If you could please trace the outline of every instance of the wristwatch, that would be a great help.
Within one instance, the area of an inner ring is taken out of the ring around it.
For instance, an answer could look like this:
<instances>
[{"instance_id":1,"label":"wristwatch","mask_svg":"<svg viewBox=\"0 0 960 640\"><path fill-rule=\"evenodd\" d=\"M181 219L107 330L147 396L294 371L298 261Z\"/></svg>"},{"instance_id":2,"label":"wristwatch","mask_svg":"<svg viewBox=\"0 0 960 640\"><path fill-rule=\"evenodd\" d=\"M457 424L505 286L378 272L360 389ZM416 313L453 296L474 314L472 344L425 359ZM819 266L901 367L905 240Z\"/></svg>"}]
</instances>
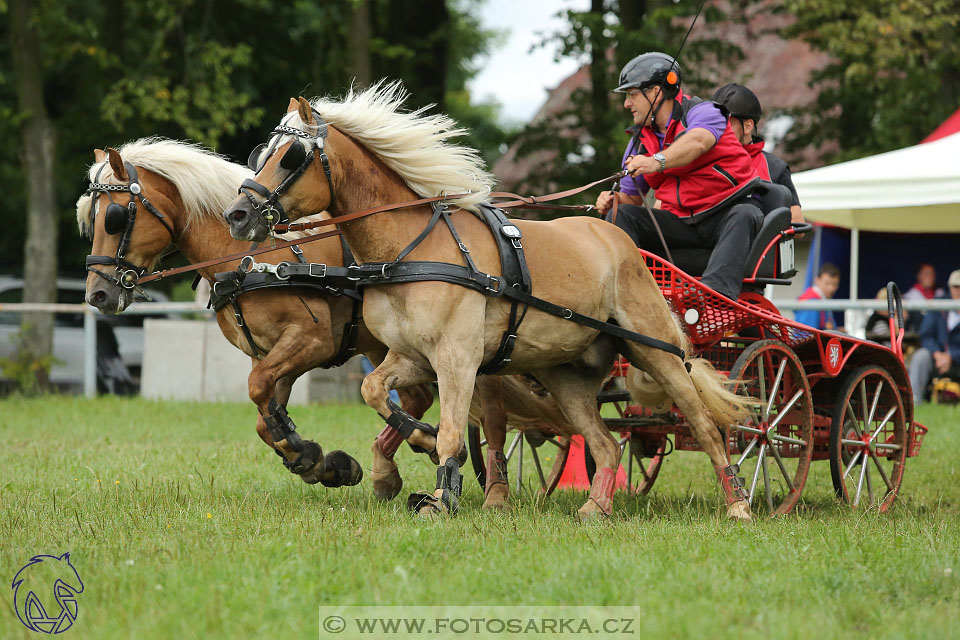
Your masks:
<instances>
[{"instance_id":1,"label":"wristwatch","mask_svg":"<svg viewBox=\"0 0 960 640\"><path fill-rule=\"evenodd\" d=\"M660 162L660 168L659 172L663 172L666 167L666 160L663 154L658 152L652 155L652 158Z\"/></svg>"}]
</instances>

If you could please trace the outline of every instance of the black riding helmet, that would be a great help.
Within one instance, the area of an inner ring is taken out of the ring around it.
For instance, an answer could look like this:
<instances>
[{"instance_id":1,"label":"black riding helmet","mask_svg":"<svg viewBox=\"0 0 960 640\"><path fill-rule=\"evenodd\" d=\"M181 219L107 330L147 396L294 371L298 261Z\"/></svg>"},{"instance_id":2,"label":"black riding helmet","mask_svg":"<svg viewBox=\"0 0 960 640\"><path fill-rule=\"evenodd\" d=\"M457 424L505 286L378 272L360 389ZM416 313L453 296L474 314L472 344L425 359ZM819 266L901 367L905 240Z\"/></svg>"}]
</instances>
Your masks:
<instances>
[{"instance_id":1,"label":"black riding helmet","mask_svg":"<svg viewBox=\"0 0 960 640\"><path fill-rule=\"evenodd\" d=\"M756 95L747 87L733 83L729 83L716 91L712 97L713 101L723 106L729 111L731 116L744 120L749 119L757 123L763 114L760 102Z\"/></svg>"},{"instance_id":2,"label":"black riding helmet","mask_svg":"<svg viewBox=\"0 0 960 640\"><path fill-rule=\"evenodd\" d=\"M681 70L678 62L669 55L659 52L649 52L638 56L626 63L621 72L619 80L620 84L613 92L624 93L632 89L642 90L652 86L662 86L665 97L670 98L674 97L678 94L681 77Z\"/></svg>"}]
</instances>

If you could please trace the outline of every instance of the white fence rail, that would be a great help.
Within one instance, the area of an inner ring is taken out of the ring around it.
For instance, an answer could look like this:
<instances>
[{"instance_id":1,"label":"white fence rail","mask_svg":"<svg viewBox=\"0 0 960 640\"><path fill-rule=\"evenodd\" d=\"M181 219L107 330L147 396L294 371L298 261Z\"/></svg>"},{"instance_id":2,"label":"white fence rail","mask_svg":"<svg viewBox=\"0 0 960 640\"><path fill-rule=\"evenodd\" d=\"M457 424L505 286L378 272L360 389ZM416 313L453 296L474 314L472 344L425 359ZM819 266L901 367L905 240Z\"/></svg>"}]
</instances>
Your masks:
<instances>
[{"instance_id":1,"label":"white fence rail","mask_svg":"<svg viewBox=\"0 0 960 640\"><path fill-rule=\"evenodd\" d=\"M85 396L93 398L96 394L96 366L97 338L96 323L99 312L87 304L25 303L0 303L0 312L21 312L83 313L84 317L84 378L83 387ZM888 308L886 301L873 299L848 300L842 299L799 301L795 300L773 299L774 304L781 310L797 310L806 309L838 311L857 310L855 311L884 310ZM181 303L136 303L127 308L123 313L138 315L174 314L195 314L214 315L212 310L192 302ZM903 306L907 311L937 311L960 310L960 300L944 300L904 301Z\"/></svg>"}]
</instances>

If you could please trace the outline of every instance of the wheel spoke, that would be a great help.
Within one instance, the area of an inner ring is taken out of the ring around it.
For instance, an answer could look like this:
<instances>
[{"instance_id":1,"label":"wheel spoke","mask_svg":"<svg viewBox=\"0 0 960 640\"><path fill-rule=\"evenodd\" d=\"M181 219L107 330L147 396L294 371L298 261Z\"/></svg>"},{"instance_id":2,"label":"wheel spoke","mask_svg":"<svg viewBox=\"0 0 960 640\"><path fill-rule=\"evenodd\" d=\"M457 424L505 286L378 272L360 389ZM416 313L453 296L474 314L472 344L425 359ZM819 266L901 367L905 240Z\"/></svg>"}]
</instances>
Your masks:
<instances>
[{"instance_id":1,"label":"wheel spoke","mask_svg":"<svg viewBox=\"0 0 960 640\"><path fill-rule=\"evenodd\" d=\"M851 425L858 436L862 437L862 432L860 428L852 405L848 402L846 405L846 412L850 421Z\"/></svg>"},{"instance_id":2,"label":"wheel spoke","mask_svg":"<svg viewBox=\"0 0 960 640\"><path fill-rule=\"evenodd\" d=\"M771 483L768 468L768 463L767 456L763 456L761 463L764 483L765 497L769 511L772 515L774 509L772 497Z\"/></svg>"},{"instance_id":3,"label":"wheel spoke","mask_svg":"<svg viewBox=\"0 0 960 640\"><path fill-rule=\"evenodd\" d=\"M545 439L547 443L548 442L552 444L556 447L562 449L564 446L554 438L553 437Z\"/></svg>"},{"instance_id":4,"label":"wheel spoke","mask_svg":"<svg viewBox=\"0 0 960 640\"><path fill-rule=\"evenodd\" d=\"M777 428L776 427L803 395L804 391L802 389L797 391L794 395L782 408L778 408L778 416L770 423L768 430Z\"/></svg>"},{"instance_id":5,"label":"wheel spoke","mask_svg":"<svg viewBox=\"0 0 960 640\"><path fill-rule=\"evenodd\" d=\"M760 429L743 425L734 425L735 429L758 435L762 435L763 431Z\"/></svg>"},{"instance_id":6,"label":"wheel spoke","mask_svg":"<svg viewBox=\"0 0 960 640\"><path fill-rule=\"evenodd\" d=\"M859 390L860 388L861 403L863 415L863 420L864 430L869 429L869 425L868 412L869 406L867 401L866 378L864 378L860 381Z\"/></svg>"},{"instance_id":7,"label":"wheel spoke","mask_svg":"<svg viewBox=\"0 0 960 640\"><path fill-rule=\"evenodd\" d=\"M753 438L744 450L741 456L736 464L740 466L750 453L761 438Z\"/></svg>"},{"instance_id":8,"label":"wheel spoke","mask_svg":"<svg viewBox=\"0 0 960 640\"><path fill-rule=\"evenodd\" d=\"M517 446L522 438L522 432L518 432L511 443L505 455L505 459L509 461L511 458Z\"/></svg>"},{"instance_id":9,"label":"wheel spoke","mask_svg":"<svg viewBox=\"0 0 960 640\"><path fill-rule=\"evenodd\" d=\"M778 446L770 445L770 451L782 474L790 491L793 491L794 487L791 479L778 450Z\"/></svg>"},{"instance_id":10,"label":"wheel spoke","mask_svg":"<svg viewBox=\"0 0 960 640\"><path fill-rule=\"evenodd\" d=\"M878 449L893 450L899 450L903 447L901 445L893 443L877 443L873 445Z\"/></svg>"},{"instance_id":11,"label":"wheel spoke","mask_svg":"<svg viewBox=\"0 0 960 640\"><path fill-rule=\"evenodd\" d=\"M522 490L523 482L522 476L523 472L523 450L524 452L522 432L520 434L519 442L520 442L517 454L517 490L518 494Z\"/></svg>"},{"instance_id":12,"label":"wheel spoke","mask_svg":"<svg viewBox=\"0 0 960 640\"><path fill-rule=\"evenodd\" d=\"M543 473L539 456L535 447L531 447L531 451L534 462L542 489L545 492L547 488L547 484Z\"/></svg>"},{"instance_id":13,"label":"wheel spoke","mask_svg":"<svg viewBox=\"0 0 960 640\"><path fill-rule=\"evenodd\" d=\"M887 488L888 492L892 491L893 487L878 457L875 453L871 451L870 453L871 457L875 464L879 473Z\"/></svg>"},{"instance_id":14,"label":"wheel spoke","mask_svg":"<svg viewBox=\"0 0 960 640\"><path fill-rule=\"evenodd\" d=\"M786 366L787 360L784 358L780 363L776 377L770 391L768 401L764 411L763 417L764 421L768 419L774 401L778 392Z\"/></svg>"},{"instance_id":15,"label":"wheel spoke","mask_svg":"<svg viewBox=\"0 0 960 640\"><path fill-rule=\"evenodd\" d=\"M878 405L880 399L880 395L883 387L883 381L881 380L878 384L875 391L868 418L866 424L871 425L876 414L876 409ZM865 428L869 429L869 425Z\"/></svg>"},{"instance_id":16,"label":"wheel spoke","mask_svg":"<svg viewBox=\"0 0 960 640\"><path fill-rule=\"evenodd\" d=\"M766 385L765 375L764 373L766 362L766 356L763 353L757 360L757 371L760 394L760 400L763 404L767 402Z\"/></svg>"},{"instance_id":17,"label":"wheel spoke","mask_svg":"<svg viewBox=\"0 0 960 640\"><path fill-rule=\"evenodd\" d=\"M773 433L775 434L768 434L768 438L771 440L793 444L800 446L807 446L807 442L804 440ZM857 444L861 444L858 440Z\"/></svg>"},{"instance_id":18,"label":"wheel spoke","mask_svg":"<svg viewBox=\"0 0 960 640\"><path fill-rule=\"evenodd\" d=\"M865 477L867 467L869 466L864 463L860 465L862 466L857 486L855 497L853 502L853 506L856 507L858 506L861 495Z\"/></svg>"},{"instance_id":19,"label":"wheel spoke","mask_svg":"<svg viewBox=\"0 0 960 640\"><path fill-rule=\"evenodd\" d=\"M843 479L847 477L863 453L862 449L857 451L851 460L843 475Z\"/></svg>"},{"instance_id":20,"label":"wheel spoke","mask_svg":"<svg viewBox=\"0 0 960 640\"><path fill-rule=\"evenodd\" d=\"M760 448L757 465L754 472L748 497L748 503L751 507L755 493L755 491L765 454L766 446L764 443Z\"/></svg>"},{"instance_id":21,"label":"wheel spoke","mask_svg":"<svg viewBox=\"0 0 960 640\"><path fill-rule=\"evenodd\" d=\"M873 441L888 422L893 415L897 410L897 406L893 406L887 413L883 419L880 423L875 432L870 436L870 442L874 442Z\"/></svg>"},{"instance_id":22,"label":"wheel spoke","mask_svg":"<svg viewBox=\"0 0 960 640\"><path fill-rule=\"evenodd\" d=\"M486 439L481 439L480 444L481 447L486 446L487 442Z\"/></svg>"},{"instance_id":23,"label":"wheel spoke","mask_svg":"<svg viewBox=\"0 0 960 640\"><path fill-rule=\"evenodd\" d=\"M866 460L864 460L865 472L868 495L871 505L875 502L870 466Z\"/></svg>"}]
</instances>

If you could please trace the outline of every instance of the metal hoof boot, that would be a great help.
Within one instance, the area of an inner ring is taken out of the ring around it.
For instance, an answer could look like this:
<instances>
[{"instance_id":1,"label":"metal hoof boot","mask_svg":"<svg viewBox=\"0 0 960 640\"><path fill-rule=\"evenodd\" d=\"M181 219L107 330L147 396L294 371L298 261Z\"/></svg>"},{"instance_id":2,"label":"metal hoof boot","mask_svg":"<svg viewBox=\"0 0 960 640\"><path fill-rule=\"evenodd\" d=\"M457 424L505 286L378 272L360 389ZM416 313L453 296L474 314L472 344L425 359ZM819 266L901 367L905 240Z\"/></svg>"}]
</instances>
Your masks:
<instances>
[{"instance_id":1,"label":"metal hoof boot","mask_svg":"<svg viewBox=\"0 0 960 640\"><path fill-rule=\"evenodd\" d=\"M281 456L285 467L291 472L298 475L309 484L314 484L320 480L320 476L324 470L324 461L321 447L315 442L302 440L296 431L296 427L286 410L272 398L267 406L271 413L264 417L264 421L269 430L276 449ZM296 454L292 461L289 457Z\"/></svg>"},{"instance_id":2,"label":"metal hoof boot","mask_svg":"<svg viewBox=\"0 0 960 640\"><path fill-rule=\"evenodd\" d=\"M388 426L398 432L404 440L409 440L415 430L420 431L436 438L438 434L438 430L430 425L422 422L414 418L408 413L388 399L387 404L391 412L389 416L381 416L385 421ZM412 450L417 453L427 453L433 462L439 465L439 460L438 455L435 449L430 451L416 445L408 443Z\"/></svg>"},{"instance_id":3,"label":"metal hoof boot","mask_svg":"<svg viewBox=\"0 0 960 640\"><path fill-rule=\"evenodd\" d=\"M325 487L334 488L344 486L354 486L362 480L363 472L359 463L351 456L340 450L335 450L325 456L323 461L325 469L319 480Z\"/></svg>"},{"instance_id":4,"label":"metal hoof boot","mask_svg":"<svg viewBox=\"0 0 960 640\"><path fill-rule=\"evenodd\" d=\"M462 489L462 476L459 470L459 464L455 458L448 458L445 464L437 469L437 490L432 494L421 492L411 494L408 498L407 505L415 514L423 518L430 519L445 515L456 515L459 505L459 499Z\"/></svg>"},{"instance_id":5,"label":"metal hoof boot","mask_svg":"<svg viewBox=\"0 0 960 640\"><path fill-rule=\"evenodd\" d=\"M748 498L744 487L744 480L738 476L739 466L731 464L714 468L724 493L727 505L727 515L732 519L743 521L752 521Z\"/></svg>"}]
</instances>

